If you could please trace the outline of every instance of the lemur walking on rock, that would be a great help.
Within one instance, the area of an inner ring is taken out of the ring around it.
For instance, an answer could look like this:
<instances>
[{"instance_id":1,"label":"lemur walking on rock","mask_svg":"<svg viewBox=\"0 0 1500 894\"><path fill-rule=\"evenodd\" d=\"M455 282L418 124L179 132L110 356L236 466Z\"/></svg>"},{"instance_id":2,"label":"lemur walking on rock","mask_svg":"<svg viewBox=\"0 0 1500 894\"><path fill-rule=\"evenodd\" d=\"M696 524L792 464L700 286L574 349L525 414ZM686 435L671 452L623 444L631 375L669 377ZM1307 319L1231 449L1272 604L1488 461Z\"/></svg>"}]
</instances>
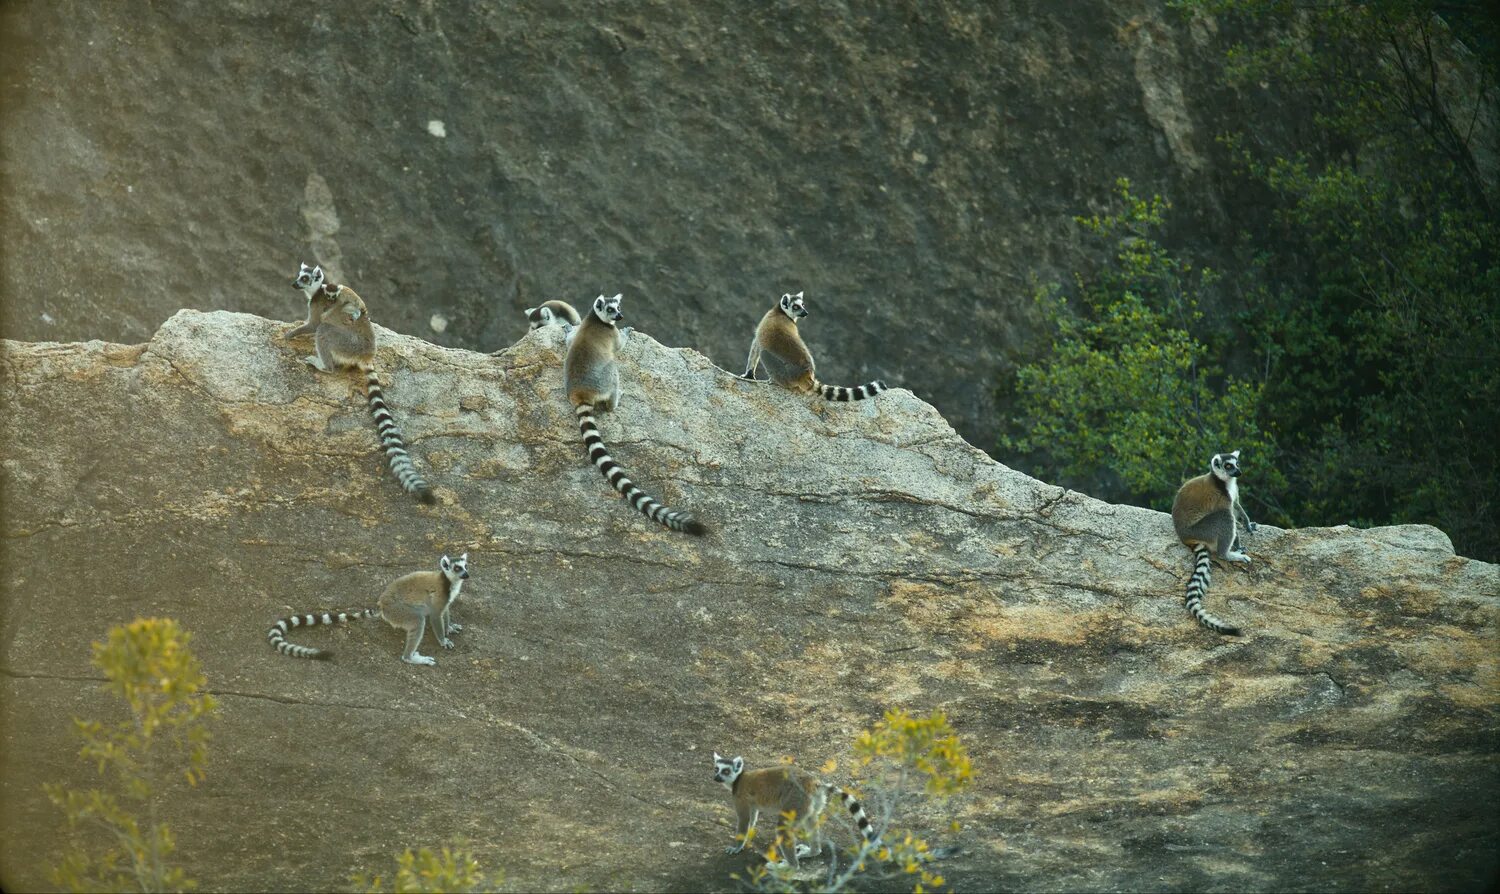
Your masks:
<instances>
[{"instance_id":1,"label":"lemur walking on rock","mask_svg":"<svg viewBox=\"0 0 1500 894\"><path fill-rule=\"evenodd\" d=\"M813 819L823 811L831 796L838 796L854 822L865 844L875 848L880 847L880 838L860 803L853 795L837 786L823 782L808 772L791 765L745 771L743 757L727 759L714 752L714 778L730 792L736 811L736 844L725 849L731 854L741 852L762 810L768 811L776 818L778 832L799 821ZM798 866L800 857L812 854L821 855L829 846L817 824L811 824L813 845L799 844L783 856L793 867Z\"/></svg>"},{"instance_id":2,"label":"lemur walking on rock","mask_svg":"<svg viewBox=\"0 0 1500 894\"><path fill-rule=\"evenodd\" d=\"M285 640L285 634L292 628L321 624L346 623L350 620L380 617L407 635L401 660L415 665L436 665L436 659L419 654L417 650L426 627L430 627L439 644L448 650L455 647L449 635L462 630L462 625L450 621L450 612L463 584L469 577L466 552L455 561L443 554L437 571L413 572L392 582L381 594L377 607L345 612L328 612L300 614L277 620L266 635L271 644L284 655L315 660L326 660L332 657L332 652L299 645Z\"/></svg>"}]
</instances>

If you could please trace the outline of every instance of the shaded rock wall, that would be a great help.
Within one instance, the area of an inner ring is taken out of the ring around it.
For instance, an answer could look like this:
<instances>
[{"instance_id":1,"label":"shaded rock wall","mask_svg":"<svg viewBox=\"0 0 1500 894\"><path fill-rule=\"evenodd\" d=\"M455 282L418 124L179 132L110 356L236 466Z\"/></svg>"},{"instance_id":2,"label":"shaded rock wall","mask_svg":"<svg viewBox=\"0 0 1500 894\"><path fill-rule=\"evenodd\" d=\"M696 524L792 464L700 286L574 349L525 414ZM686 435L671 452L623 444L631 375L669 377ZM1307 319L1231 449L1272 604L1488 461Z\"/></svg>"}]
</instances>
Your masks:
<instances>
[{"instance_id":1,"label":"shaded rock wall","mask_svg":"<svg viewBox=\"0 0 1500 894\"><path fill-rule=\"evenodd\" d=\"M624 402L601 426L614 454L649 492L697 513L717 530L701 541L657 529L622 503L586 462L561 391L559 331L536 332L493 357L379 331L388 396L443 504L420 508L388 477L353 381L312 374L272 321L241 314L180 312L145 345L3 343L3 599L0 614L0 885L40 889L61 841L42 781L90 785L93 771L75 759L70 717L118 717L88 662L88 642L137 615L173 615L188 629L221 703L207 783L165 803L187 870L208 890L327 890L357 871L382 871L402 848L469 838L485 866L504 868L516 889L728 890L747 858L725 856L733 813L709 776L712 750L742 753L756 766L793 754L806 766L849 757L849 742L887 708L944 709L971 748L978 774L970 797L904 820L961 852L943 870L958 890L1475 890L1495 875L1500 789L1500 571L1458 556L1435 528L1263 530L1249 542L1252 567L1217 573L1207 604L1249 635L1226 641L1191 625L1180 604L1190 560L1163 513L1099 502L1014 473L964 442L933 408L901 389L857 405L816 404L768 386L736 382L699 354L635 337L624 351ZM467 627L433 669L401 664L399 636L379 621L300 633L295 640L336 650L328 664L282 658L263 641L267 625L288 610L368 605L388 580L466 548L475 574L454 614Z\"/></svg>"},{"instance_id":2,"label":"shaded rock wall","mask_svg":"<svg viewBox=\"0 0 1500 894\"><path fill-rule=\"evenodd\" d=\"M196 0L163 4L15 3L0 8L0 244L0 326L11 339L143 341L180 306L293 316L299 297L285 286L300 260L319 260L366 297L377 322L451 346L493 351L524 332L519 311L546 298L626 293L638 326L666 343L698 347L726 369L742 362L754 323L782 291L806 289L812 311L805 333L829 382L891 380L932 401L970 442L988 450L996 432L992 394L1005 353L1026 340L1034 281L1065 280L1108 252L1082 243L1072 215L1102 210L1121 175L1175 200L1174 225L1214 266L1244 215L1215 135L1251 119L1264 140L1306 125L1295 112L1217 85L1223 47L1210 19L1187 24L1159 0L858 5L695 2L536 4L379 1L314 9L254 0Z\"/></svg>"}]
</instances>

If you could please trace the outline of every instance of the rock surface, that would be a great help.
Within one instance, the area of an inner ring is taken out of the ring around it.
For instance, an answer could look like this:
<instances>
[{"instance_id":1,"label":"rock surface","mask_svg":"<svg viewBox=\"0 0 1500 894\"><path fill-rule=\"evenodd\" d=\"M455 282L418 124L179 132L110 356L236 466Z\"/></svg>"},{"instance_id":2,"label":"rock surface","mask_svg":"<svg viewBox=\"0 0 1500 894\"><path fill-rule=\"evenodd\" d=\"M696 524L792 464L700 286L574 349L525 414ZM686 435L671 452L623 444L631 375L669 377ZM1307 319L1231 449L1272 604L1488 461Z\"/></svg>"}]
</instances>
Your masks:
<instances>
[{"instance_id":1,"label":"rock surface","mask_svg":"<svg viewBox=\"0 0 1500 894\"><path fill-rule=\"evenodd\" d=\"M907 817L920 832L964 850L942 868L958 890L1476 890L1495 876L1500 792L1500 571L1461 557L1434 528L1262 530L1249 543L1252 567L1217 572L1206 604L1249 634L1229 641L1192 626L1180 603L1190 561L1163 513L1099 502L1013 473L963 441L934 409L902 389L856 405L825 404L734 379L700 355L637 335L623 351L624 401L601 425L612 451L645 489L715 528L701 541L658 529L624 505L586 462L561 390L559 330L538 331L491 357L379 331L388 397L442 505L419 508L385 472L354 382L313 373L279 333L289 325L242 314L179 312L146 345L3 343L3 749L0 753L0 882L7 891L44 889L62 821L41 794L43 781L90 785L94 773L76 758L70 718L120 716L89 663L89 642L138 615L172 615L188 629L220 701L207 783L164 804L187 870L207 890L318 890L343 886L353 872L387 872L400 849L470 838L484 866L503 869L517 890L728 890L746 858L725 856L733 813L709 775L712 750L742 754L756 766L792 754L806 766L849 757L849 743L887 708L944 709L973 752L977 784L949 809ZM282 658L263 639L269 623L288 611L367 605L394 576L432 566L442 551L468 550L474 577L454 613L467 627L432 669L401 664L399 636L379 621L298 633L294 640L335 650L327 664Z\"/></svg>"},{"instance_id":2,"label":"rock surface","mask_svg":"<svg viewBox=\"0 0 1500 894\"><path fill-rule=\"evenodd\" d=\"M1066 282L1116 249L1088 241L1072 216L1105 210L1120 176L1174 201L1171 240L1214 269L1230 269L1235 232L1257 213L1217 136L1254 121L1257 141L1320 134L1310 118L1261 90L1243 94L1221 86L1222 55L1235 36L1172 11L1164 0L863 5L734 2L542 4L377 0L310 8L267 0L180 0L142 10L129 3L0 3L0 246L0 327L10 339L142 341L181 306L290 317L300 297L285 286L301 260L321 262L365 296L378 320L403 333L426 333L433 313L451 321L439 343L489 352L509 342L521 309L558 296L575 302L624 291L639 322L666 343L695 346L726 367L742 362L755 322L783 291L806 289L812 314L804 331L829 381L846 385L881 377L925 395L976 446L991 447L996 431L993 391L1006 357L1031 331L1033 280Z\"/></svg>"}]
</instances>

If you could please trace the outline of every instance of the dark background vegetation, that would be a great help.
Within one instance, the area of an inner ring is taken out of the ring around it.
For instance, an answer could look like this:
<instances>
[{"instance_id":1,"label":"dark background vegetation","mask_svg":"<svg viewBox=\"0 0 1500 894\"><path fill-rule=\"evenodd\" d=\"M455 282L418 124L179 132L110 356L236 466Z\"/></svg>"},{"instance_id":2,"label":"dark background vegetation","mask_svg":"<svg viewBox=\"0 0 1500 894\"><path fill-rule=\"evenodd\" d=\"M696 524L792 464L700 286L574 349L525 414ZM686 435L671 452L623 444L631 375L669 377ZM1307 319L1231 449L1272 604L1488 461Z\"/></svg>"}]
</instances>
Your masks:
<instances>
[{"instance_id":1,"label":"dark background vegetation","mask_svg":"<svg viewBox=\"0 0 1500 894\"><path fill-rule=\"evenodd\" d=\"M1154 474L1180 457L1200 457L1223 445L1252 447L1253 502L1280 524L1430 522L1449 532L1460 552L1493 560L1500 555L1496 502L1500 487L1500 227L1497 223L1496 20L1475 6L1405 2L1301 5L1263 0L1186 0L1176 6L1183 14L1212 13L1248 39L1231 45L1222 77L1234 85L1263 84L1307 111L1308 131L1290 146L1266 140L1250 120L1221 135L1247 185L1245 226L1218 271L1200 270L1162 246L1156 233L1172 211L1121 186L1119 211L1079 222L1117 250L1117 262L1089 280L1078 279L1073 310L1041 294L1057 337L1029 349L1034 360L1002 387L1021 412L1010 417L1002 445L1022 449L1042 472L1092 483L1118 498L1168 507L1176 483Z\"/></svg>"},{"instance_id":2,"label":"dark background vegetation","mask_svg":"<svg viewBox=\"0 0 1500 894\"><path fill-rule=\"evenodd\" d=\"M806 289L812 311L804 330L828 381L852 383L879 376L933 401L966 438L1010 464L1107 498L1158 505L1216 449L1244 448L1251 512L1284 525L1428 521L1445 529L1463 554L1496 559L1496 120L1494 16L1483 3L896 3L873 6L696 3L546 4L375 2L316 8L247 2L5 5L0 8L0 331L14 339L142 341L178 307L225 308L293 319L300 298L285 284L301 260L322 262L365 295L378 322L449 345L494 351L521 334L520 309L544 299L624 291L632 324L669 344L690 345L737 370L755 320L781 291ZM1136 326L1069 337L1057 324L1113 318ZM1120 354L1119 338L1174 347L1162 356Z\"/></svg>"}]
</instances>

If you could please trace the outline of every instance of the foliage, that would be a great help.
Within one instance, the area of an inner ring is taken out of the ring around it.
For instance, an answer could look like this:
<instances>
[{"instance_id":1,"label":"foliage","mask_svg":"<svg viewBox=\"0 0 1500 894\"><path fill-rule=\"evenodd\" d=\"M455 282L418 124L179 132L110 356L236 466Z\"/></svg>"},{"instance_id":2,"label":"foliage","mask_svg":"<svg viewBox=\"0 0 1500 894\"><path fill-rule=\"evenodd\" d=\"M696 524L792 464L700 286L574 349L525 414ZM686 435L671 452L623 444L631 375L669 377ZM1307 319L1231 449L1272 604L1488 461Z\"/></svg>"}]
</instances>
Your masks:
<instances>
[{"instance_id":1,"label":"foliage","mask_svg":"<svg viewBox=\"0 0 1500 894\"><path fill-rule=\"evenodd\" d=\"M943 711L937 711L926 717L914 717L899 709L892 709L871 729L861 733L853 744L860 768L873 768L883 771L894 769L903 776L914 774L921 778L924 792L933 797L944 797L957 793L971 781L972 768L966 748L950 727Z\"/></svg>"},{"instance_id":2,"label":"foliage","mask_svg":"<svg viewBox=\"0 0 1500 894\"><path fill-rule=\"evenodd\" d=\"M1249 457L1270 456L1275 441L1256 424L1261 384L1225 375L1213 360L1222 350L1224 338L1205 325L1197 296L1216 279L1211 270L1199 271L1169 254L1153 236L1170 206L1161 197L1137 197L1123 177L1117 184L1123 210L1116 214L1077 219L1087 230L1116 244L1115 264L1091 280L1077 279L1077 310L1070 308L1056 285L1037 290L1038 307L1055 332L1050 352L1018 369L1012 386L1015 411L1005 424L1000 447L1027 455L1037 473L1104 491L1104 495L1166 508L1182 480L1204 472L1208 457L1223 450L1243 449ZM1274 478L1257 480L1257 487L1274 485Z\"/></svg>"},{"instance_id":3,"label":"foliage","mask_svg":"<svg viewBox=\"0 0 1500 894\"><path fill-rule=\"evenodd\" d=\"M439 853L425 847L415 852L408 848L397 860L398 866L390 887L391 894L435 894L439 892L458 894L496 889L503 881L503 875L487 876L481 871L479 864L467 848L443 846ZM385 880L378 876L371 878L357 874L352 880L357 887L373 894L385 891Z\"/></svg>"},{"instance_id":4,"label":"foliage","mask_svg":"<svg viewBox=\"0 0 1500 894\"><path fill-rule=\"evenodd\" d=\"M854 744L860 791L853 792L861 801L879 838L879 847L866 842L852 829L856 844L841 855L836 851L825 872L810 878L779 859L780 854L828 834L826 827L830 810L809 818L786 814L789 825L781 827L767 852L768 862L751 870L745 883L756 892L851 891L857 883L878 882L888 886L896 878L906 877L917 893L939 889L946 881L933 867L944 851L934 851L925 840L892 824L894 815L923 801L941 801L961 792L971 780L972 768L967 751L940 710L924 717L914 717L901 710L890 710L872 729L862 732ZM837 769L834 761L821 768L825 775ZM810 855L802 859L817 862L819 855Z\"/></svg>"},{"instance_id":5,"label":"foliage","mask_svg":"<svg viewBox=\"0 0 1500 894\"><path fill-rule=\"evenodd\" d=\"M1246 176L1246 204L1270 208L1267 225L1244 231L1235 270L1222 279L1178 261L1154 240L1167 204L1135 197L1122 182L1123 212L1079 222L1118 245L1115 264L1095 277L1078 279L1071 309L1055 285L1039 290L1038 303L1055 334L1050 345L1002 386L1002 404L1013 408L999 446L1039 473L1114 499L1165 507L1173 490L1216 449L1245 448L1249 502L1260 504L1256 516L1287 525L1430 522L1447 531L1461 554L1500 559L1500 413L1500 242L1494 161L1475 147L1497 142L1500 22L1477 4L1371 0L1309 4L1280 0L1177 0L1175 7L1222 17L1222 32L1247 35L1226 54L1225 79L1279 109L1310 109L1314 128L1301 128L1295 153L1274 149L1291 115L1222 139ZM1239 309L1205 326L1199 308L1226 307Z\"/></svg>"},{"instance_id":6,"label":"foliage","mask_svg":"<svg viewBox=\"0 0 1500 894\"><path fill-rule=\"evenodd\" d=\"M1500 376L1500 229L1494 212L1496 184L1482 174L1475 152L1481 110L1495 113L1496 56L1466 54L1461 45L1495 48L1495 20L1464 6L1395 0L1302 7L1288 20L1286 4L1262 0L1201 0L1183 5L1239 17L1261 41L1231 49L1227 74L1234 84L1274 84L1312 102L1326 139L1290 156L1268 151L1253 132L1227 139L1247 173L1274 201L1279 232L1247 236L1258 253L1245 303L1254 311L1246 330L1272 360L1261 411L1283 433L1281 466L1292 483L1283 505L1291 515L1308 522L1430 522L1450 533L1461 553L1500 558L1494 494L1500 493ZM1265 24L1290 20L1296 27L1266 28Z\"/></svg>"},{"instance_id":7,"label":"foliage","mask_svg":"<svg viewBox=\"0 0 1500 894\"><path fill-rule=\"evenodd\" d=\"M156 819L157 792L179 774L190 786L204 780L209 734L205 722L217 704L210 694L199 694L205 680L188 646L191 636L170 619L142 619L110 629L106 641L93 643L93 664L107 676L107 688L125 701L132 716L114 725L74 719L84 744L79 755L95 764L100 775L113 779L118 792L95 789L80 792L55 783L43 786L50 800L64 812L69 828L90 828L106 832L111 846L96 856L78 845L53 872L53 882L69 890L181 891L194 886L181 869L166 863L176 846L169 828ZM144 824L137 816L142 807L147 812Z\"/></svg>"}]
</instances>

